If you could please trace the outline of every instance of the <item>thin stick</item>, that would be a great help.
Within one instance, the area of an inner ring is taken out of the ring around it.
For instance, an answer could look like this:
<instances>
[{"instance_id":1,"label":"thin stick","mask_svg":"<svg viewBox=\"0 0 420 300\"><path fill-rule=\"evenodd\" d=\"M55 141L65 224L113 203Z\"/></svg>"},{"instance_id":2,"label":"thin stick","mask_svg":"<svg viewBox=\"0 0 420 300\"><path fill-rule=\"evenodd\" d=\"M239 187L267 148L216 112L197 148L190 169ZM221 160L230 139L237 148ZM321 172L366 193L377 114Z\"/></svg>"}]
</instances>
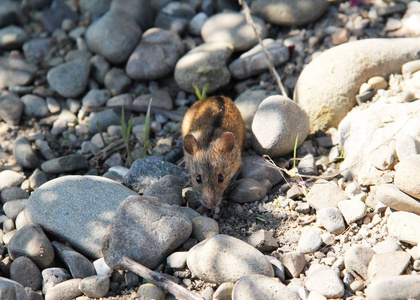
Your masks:
<instances>
[{"instance_id":1,"label":"thin stick","mask_svg":"<svg viewBox=\"0 0 420 300\"><path fill-rule=\"evenodd\" d=\"M200 296L199 296L168 279L158 273L151 270L133 260L125 256L121 259L120 263L123 267L133 272L151 282L168 292L174 296L178 299L185 300L205 300Z\"/></svg>"},{"instance_id":2,"label":"thin stick","mask_svg":"<svg viewBox=\"0 0 420 300\"><path fill-rule=\"evenodd\" d=\"M260 45L265 56L270 72L273 76L274 77L279 88L283 96L288 97L287 93L281 81L281 79L279 75L275 69L268 52L266 48L262 42L262 39L253 21L249 7L246 2L245 0L238 0L239 3L242 7L246 17L247 23L251 25L258 39Z\"/></svg>"}]
</instances>

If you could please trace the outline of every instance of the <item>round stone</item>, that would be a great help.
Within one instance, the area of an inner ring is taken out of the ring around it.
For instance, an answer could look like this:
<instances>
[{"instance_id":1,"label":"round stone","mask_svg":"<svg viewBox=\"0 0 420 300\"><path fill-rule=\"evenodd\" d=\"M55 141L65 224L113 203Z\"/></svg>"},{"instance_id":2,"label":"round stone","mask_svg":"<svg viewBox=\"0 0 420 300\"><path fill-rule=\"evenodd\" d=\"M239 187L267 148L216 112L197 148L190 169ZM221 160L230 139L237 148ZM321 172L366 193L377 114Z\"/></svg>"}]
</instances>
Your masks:
<instances>
[{"instance_id":1,"label":"round stone","mask_svg":"<svg viewBox=\"0 0 420 300\"><path fill-rule=\"evenodd\" d=\"M413 155L405 158L398 164L397 170L395 174L394 182L397 187L404 192L411 196L415 198L420 199L420 185L418 184L417 175L420 171L420 155Z\"/></svg>"}]
</instances>

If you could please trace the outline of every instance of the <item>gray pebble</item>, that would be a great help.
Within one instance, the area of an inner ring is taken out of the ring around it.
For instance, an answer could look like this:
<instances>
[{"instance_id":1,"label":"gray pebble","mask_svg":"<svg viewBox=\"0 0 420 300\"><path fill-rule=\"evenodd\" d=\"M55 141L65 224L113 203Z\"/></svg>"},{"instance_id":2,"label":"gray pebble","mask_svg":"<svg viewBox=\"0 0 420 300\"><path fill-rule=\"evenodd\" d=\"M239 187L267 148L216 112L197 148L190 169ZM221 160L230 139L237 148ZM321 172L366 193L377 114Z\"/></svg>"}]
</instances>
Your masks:
<instances>
[{"instance_id":1,"label":"gray pebble","mask_svg":"<svg viewBox=\"0 0 420 300\"><path fill-rule=\"evenodd\" d=\"M172 110L173 108L173 102L171 97L168 91L164 90L158 90L148 94L140 95L133 101L133 105L139 105L148 106L150 99L154 99L152 101L152 107L163 108L168 110Z\"/></svg>"},{"instance_id":2,"label":"gray pebble","mask_svg":"<svg viewBox=\"0 0 420 300\"><path fill-rule=\"evenodd\" d=\"M18 230L25 226L25 225L29 224L28 220L26 219L24 211L21 211L16 218L15 223L16 227Z\"/></svg>"},{"instance_id":3,"label":"gray pebble","mask_svg":"<svg viewBox=\"0 0 420 300\"><path fill-rule=\"evenodd\" d=\"M405 75L412 74L420 70L420 60L412 60L414 61L407 62L402 65L401 70L402 74Z\"/></svg>"},{"instance_id":4,"label":"gray pebble","mask_svg":"<svg viewBox=\"0 0 420 300\"><path fill-rule=\"evenodd\" d=\"M416 181L415 177L420 171L420 155L419 154L406 157L402 160L401 160L396 171L394 181L395 185L402 191L415 198L420 199L420 187Z\"/></svg>"},{"instance_id":5,"label":"gray pebble","mask_svg":"<svg viewBox=\"0 0 420 300\"><path fill-rule=\"evenodd\" d=\"M420 216L410 212L398 211L392 213L389 217L387 221L387 227L389 235L399 240L413 245L417 245L418 241L420 241Z\"/></svg>"},{"instance_id":6,"label":"gray pebble","mask_svg":"<svg viewBox=\"0 0 420 300\"><path fill-rule=\"evenodd\" d=\"M395 276L403 274L406 269L410 263L411 255L404 251L394 251L396 252L380 253L374 254L368 266L368 278L370 282L372 282L378 279L383 278Z\"/></svg>"},{"instance_id":7,"label":"gray pebble","mask_svg":"<svg viewBox=\"0 0 420 300\"><path fill-rule=\"evenodd\" d=\"M290 275L295 278L299 277L299 276L306 264L306 260L303 252L297 251L291 251L293 252L288 252L283 254L281 257L281 261Z\"/></svg>"},{"instance_id":8,"label":"gray pebble","mask_svg":"<svg viewBox=\"0 0 420 300\"><path fill-rule=\"evenodd\" d=\"M252 233L248 238L247 240L248 244L249 244L257 249L262 252L265 252L272 251L278 248L278 241L273 237L273 233L262 229Z\"/></svg>"},{"instance_id":9,"label":"gray pebble","mask_svg":"<svg viewBox=\"0 0 420 300\"><path fill-rule=\"evenodd\" d=\"M16 58L0 58L0 88L2 89L6 87L15 86L26 86L32 82L38 69L35 65L26 62L25 60Z\"/></svg>"},{"instance_id":10,"label":"gray pebble","mask_svg":"<svg viewBox=\"0 0 420 300\"><path fill-rule=\"evenodd\" d=\"M13 200L6 202L3 206L3 210L7 217L8 217L11 219L15 219L21 211L23 211L25 207L28 200L24 199L20 200Z\"/></svg>"},{"instance_id":11,"label":"gray pebble","mask_svg":"<svg viewBox=\"0 0 420 300\"><path fill-rule=\"evenodd\" d=\"M188 3L183 2L173 1L164 6L159 12L156 17L154 26L160 28L173 31L181 35L187 28L189 22L193 17L196 14L194 8Z\"/></svg>"},{"instance_id":12,"label":"gray pebble","mask_svg":"<svg viewBox=\"0 0 420 300\"><path fill-rule=\"evenodd\" d=\"M33 149L32 148L31 144L26 137L23 137L16 139L13 149L13 154L18 164L19 164L23 167L29 169L35 169L39 164L39 160L37 155Z\"/></svg>"},{"instance_id":13,"label":"gray pebble","mask_svg":"<svg viewBox=\"0 0 420 300\"><path fill-rule=\"evenodd\" d=\"M309 153L306 155L299 161L298 166L298 173L301 175L318 175L317 168L315 164L315 160L314 156L310 153Z\"/></svg>"},{"instance_id":14,"label":"gray pebble","mask_svg":"<svg viewBox=\"0 0 420 300\"><path fill-rule=\"evenodd\" d=\"M345 291L343 283L336 272L332 269L326 266L320 265L310 272L307 277L305 282L305 286L310 292L315 291L319 293L327 298L339 298L343 296Z\"/></svg>"},{"instance_id":15,"label":"gray pebble","mask_svg":"<svg viewBox=\"0 0 420 300\"><path fill-rule=\"evenodd\" d=\"M47 290L51 288L54 286L71 278L71 276L68 272L68 271L62 268L59 268L56 267L52 268L48 268L43 270L42 273L42 290L45 295L49 291Z\"/></svg>"},{"instance_id":16,"label":"gray pebble","mask_svg":"<svg viewBox=\"0 0 420 300\"><path fill-rule=\"evenodd\" d=\"M0 97L0 118L6 122L8 124L13 126L19 124L24 105L23 104L21 100L16 96L12 94L10 94ZM0 68L0 75L1 73L1 66ZM0 80L1 82L1 77Z\"/></svg>"},{"instance_id":17,"label":"gray pebble","mask_svg":"<svg viewBox=\"0 0 420 300\"><path fill-rule=\"evenodd\" d=\"M251 178L256 180L262 183L264 179L268 179L273 186L277 184L283 180L282 172L275 166L261 157L262 156L244 156L242 159L242 164L241 169L238 176L240 178Z\"/></svg>"},{"instance_id":18,"label":"gray pebble","mask_svg":"<svg viewBox=\"0 0 420 300\"><path fill-rule=\"evenodd\" d=\"M4 277L0 277L0 294L5 296L7 300L9 299L24 300L29 300L29 298L26 293L25 288L20 284L12 280L8 279Z\"/></svg>"},{"instance_id":19,"label":"gray pebble","mask_svg":"<svg viewBox=\"0 0 420 300\"><path fill-rule=\"evenodd\" d=\"M19 187L5 187L1 192L1 201L3 204L9 201L13 200L24 199L28 199L29 197L29 195L27 191Z\"/></svg>"},{"instance_id":20,"label":"gray pebble","mask_svg":"<svg viewBox=\"0 0 420 300\"><path fill-rule=\"evenodd\" d=\"M110 92L106 89L99 90L97 89L92 89L83 97L82 102L83 106L88 108L93 107L99 107L105 105L105 103L109 100L110 96Z\"/></svg>"},{"instance_id":21,"label":"gray pebble","mask_svg":"<svg viewBox=\"0 0 420 300\"><path fill-rule=\"evenodd\" d=\"M93 15L102 15L106 13L110 8L110 7L112 0L81 0L80 3L80 8L82 12L87 12Z\"/></svg>"},{"instance_id":22,"label":"gray pebble","mask_svg":"<svg viewBox=\"0 0 420 300\"><path fill-rule=\"evenodd\" d=\"M46 174L42 171L40 169L36 169L32 174L29 179L30 186L32 190L34 190L39 187L43 184L48 181Z\"/></svg>"},{"instance_id":23,"label":"gray pebble","mask_svg":"<svg viewBox=\"0 0 420 300\"><path fill-rule=\"evenodd\" d=\"M126 75L124 71L118 68L111 68L106 74L104 78L104 84L106 88L110 91L112 95L118 95L120 94L128 91L131 85L131 79Z\"/></svg>"},{"instance_id":24,"label":"gray pebble","mask_svg":"<svg viewBox=\"0 0 420 300\"><path fill-rule=\"evenodd\" d=\"M109 63L103 56L99 55L95 55L90 59L91 69L91 74L92 76L98 83L103 85L104 83L106 73L110 70L110 65Z\"/></svg>"},{"instance_id":25,"label":"gray pebble","mask_svg":"<svg viewBox=\"0 0 420 300\"><path fill-rule=\"evenodd\" d=\"M322 180L318 180L312 187L309 193L307 194L306 199L309 204L317 210L326 207L336 207L340 201L349 199L345 192L338 187L335 183L328 181Z\"/></svg>"},{"instance_id":26,"label":"gray pebble","mask_svg":"<svg viewBox=\"0 0 420 300\"><path fill-rule=\"evenodd\" d=\"M330 232L335 234L339 234L343 232L346 228L343 216L342 215L338 208L334 207L325 207L318 210L317 211L317 216L318 220L322 226Z\"/></svg>"},{"instance_id":27,"label":"gray pebble","mask_svg":"<svg viewBox=\"0 0 420 300\"><path fill-rule=\"evenodd\" d=\"M52 47L51 39L49 38L32 38L24 43L22 48L24 54L27 61L32 63L37 64L41 63L47 56L50 51Z\"/></svg>"},{"instance_id":28,"label":"gray pebble","mask_svg":"<svg viewBox=\"0 0 420 300\"><path fill-rule=\"evenodd\" d=\"M127 93L123 94L117 95L111 98L107 101L106 106L110 106L108 107L115 106L128 106L132 105L133 99L133 98L130 93Z\"/></svg>"},{"instance_id":29,"label":"gray pebble","mask_svg":"<svg viewBox=\"0 0 420 300\"><path fill-rule=\"evenodd\" d=\"M24 43L29 39L27 32L23 29L19 27L12 25L0 29L0 49L3 50L10 50L17 49L21 48Z\"/></svg>"},{"instance_id":30,"label":"gray pebble","mask_svg":"<svg viewBox=\"0 0 420 300\"><path fill-rule=\"evenodd\" d=\"M42 282L41 272L34 262L29 258L21 256L15 259L12 263L10 267L10 279L11 279L21 284L22 286L31 288L33 290L40 290Z\"/></svg>"},{"instance_id":31,"label":"gray pebble","mask_svg":"<svg viewBox=\"0 0 420 300\"><path fill-rule=\"evenodd\" d=\"M91 51L102 55L111 62L115 64L119 64L126 61L141 37L142 31L134 19L125 13L119 10L112 10L108 12L95 22L90 25L86 32L86 40Z\"/></svg>"},{"instance_id":32,"label":"gray pebble","mask_svg":"<svg viewBox=\"0 0 420 300\"><path fill-rule=\"evenodd\" d=\"M44 162L41 166L42 171L49 173L59 173L73 171L83 169L87 169L88 165L87 160L85 156L76 154L68 155L57 158Z\"/></svg>"},{"instance_id":33,"label":"gray pebble","mask_svg":"<svg viewBox=\"0 0 420 300\"><path fill-rule=\"evenodd\" d=\"M414 299L420 297L420 277L415 275L404 275L402 276L395 276L387 278L380 279L370 284L365 291L365 293L368 299L377 300L409 299L410 298Z\"/></svg>"},{"instance_id":34,"label":"gray pebble","mask_svg":"<svg viewBox=\"0 0 420 300\"><path fill-rule=\"evenodd\" d=\"M24 107L23 111L26 116L33 117L45 117L49 112L46 101L42 98L38 96L28 94L21 97L21 101L23 102L24 106Z\"/></svg>"},{"instance_id":35,"label":"gray pebble","mask_svg":"<svg viewBox=\"0 0 420 300\"><path fill-rule=\"evenodd\" d=\"M107 109L96 113L91 117L89 121L88 126L89 133L94 134L98 132L98 128L97 124L99 123L99 125L102 131L106 131L109 126L112 125L120 125L121 123L121 116L112 109Z\"/></svg>"},{"instance_id":36,"label":"gray pebble","mask_svg":"<svg viewBox=\"0 0 420 300\"><path fill-rule=\"evenodd\" d=\"M143 31L148 29L153 26L154 14L151 3L146 0L124 0L120 1L112 1L111 6L111 10L119 10L125 13L131 17L136 21Z\"/></svg>"},{"instance_id":37,"label":"gray pebble","mask_svg":"<svg viewBox=\"0 0 420 300\"><path fill-rule=\"evenodd\" d=\"M208 238L210 238L218 234L219 234L219 227L217 222L213 219L207 217L201 216L197 216L199 217L196 217L191 220L192 226L192 234L191 236L196 239L200 242Z\"/></svg>"},{"instance_id":38,"label":"gray pebble","mask_svg":"<svg viewBox=\"0 0 420 300\"><path fill-rule=\"evenodd\" d=\"M67 110L62 110L58 118L53 124L53 126L50 132L51 134L56 135L62 134L62 133L68 129L68 123L73 122L78 118L71 112Z\"/></svg>"},{"instance_id":39,"label":"gray pebble","mask_svg":"<svg viewBox=\"0 0 420 300\"><path fill-rule=\"evenodd\" d=\"M366 207L365 203L359 200L343 200L345 201L340 201L337 205L344 218L347 223L347 224L351 224L363 218L366 214Z\"/></svg>"},{"instance_id":40,"label":"gray pebble","mask_svg":"<svg viewBox=\"0 0 420 300\"><path fill-rule=\"evenodd\" d=\"M157 286L151 283L147 283L140 285L140 286L137 292L138 296L142 299L148 299L165 300L166 295L164 291Z\"/></svg>"},{"instance_id":41,"label":"gray pebble","mask_svg":"<svg viewBox=\"0 0 420 300\"><path fill-rule=\"evenodd\" d=\"M108 276L103 276L97 275L95 276L91 276L83 279L80 283L79 288L82 293L87 296L91 298L99 298L103 297L108 293L110 285L110 280Z\"/></svg>"},{"instance_id":42,"label":"gray pebble","mask_svg":"<svg viewBox=\"0 0 420 300\"><path fill-rule=\"evenodd\" d=\"M188 256L188 252L184 251L182 252L175 252L168 256L166 260L167 265L171 268L174 269L181 269L185 268L186 264L187 256Z\"/></svg>"},{"instance_id":43,"label":"gray pebble","mask_svg":"<svg viewBox=\"0 0 420 300\"><path fill-rule=\"evenodd\" d=\"M60 283L50 288L45 296L45 300L54 300L59 299L68 300L73 299L81 295L82 295L82 293L79 288L80 283L83 279L70 279L68 280Z\"/></svg>"},{"instance_id":44,"label":"gray pebble","mask_svg":"<svg viewBox=\"0 0 420 300\"><path fill-rule=\"evenodd\" d=\"M182 190L186 183L174 176L170 175L164 176L156 182L147 187L144 191L143 195L146 196L159 197L164 203L181 205L182 201Z\"/></svg>"},{"instance_id":45,"label":"gray pebble","mask_svg":"<svg viewBox=\"0 0 420 300\"><path fill-rule=\"evenodd\" d=\"M56 99L51 97L47 97L46 100L47 108L49 112L54 114L60 112L61 108L60 104Z\"/></svg>"},{"instance_id":46,"label":"gray pebble","mask_svg":"<svg viewBox=\"0 0 420 300\"><path fill-rule=\"evenodd\" d=\"M6 233L10 232L15 230L16 227L15 226L14 220L9 218L5 216L6 218L3 222L3 232ZM3 240L6 245L7 243Z\"/></svg>"},{"instance_id":47,"label":"gray pebble","mask_svg":"<svg viewBox=\"0 0 420 300\"><path fill-rule=\"evenodd\" d=\"M320 247L322 243L322 239L321 238L315 231L311 230L308 230L302 234L299 240L298 245L298 249L304 253L312 253L317 251Z\"/></svg>"},{"instance_id":48,"label":"gray pebble","mask_svg":"<svg viewBox=\"0 0 420 300\"><path fill-rule=\"evenodd\" d=\"M402 250L400 246L395 238L386 238L386 239L378 243L373 247L371 248L377 253L387 253L396 251L400 251Z\"/></svg>"},{"instance_id":49,"label":"gray pebble","mask_svg":"<svg viewBox=\"0 0 420 300\"><path fill-rule=\"evenodd\" d=\"M207 14L204 12L200 12L194 16L190 21L188 26L188 30L190 34L197 36L200 36L201 34L201 30L204 24L208 18Z\"/></svg>"}]
</instances>

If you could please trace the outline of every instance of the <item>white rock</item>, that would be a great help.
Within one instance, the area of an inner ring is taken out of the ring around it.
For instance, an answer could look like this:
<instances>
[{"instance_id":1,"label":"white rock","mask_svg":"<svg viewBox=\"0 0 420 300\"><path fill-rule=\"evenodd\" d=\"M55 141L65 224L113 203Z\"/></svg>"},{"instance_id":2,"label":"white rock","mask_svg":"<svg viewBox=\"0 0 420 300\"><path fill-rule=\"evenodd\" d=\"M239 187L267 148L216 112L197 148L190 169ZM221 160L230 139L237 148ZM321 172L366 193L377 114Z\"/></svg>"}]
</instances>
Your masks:
<instances>
[{"instance_id":1,"label":"white rock","mask_svg":"<svg viewBox=\"0 0 420 300\"><path fill-rule=\"evenodd\" d=\"M329 181L323 180L318 180L312 187L309 193L307 194L306 199L309 204L317 210L326 207L336 207L340 201L349 199L345 192L340 189L335 183Z\"/></svg>"},{"instance_id":2,"label":"white rock","mask_svg":"<svg viewBox=\"0 0 420 300\"><path fill-rule=\"evenodd\" d=\"M410 263L411 255L406 252L402 251L397 251L393 252L383 253L373 255L368 267L368 279L372 282L378 279L388 277L400 275L402 274Z\"/></svg>"},{"instance_id":3,"label":"white rock","mask_svg":"<svg viewBox=\"0 0 420 300\"><path fill-rule=\"evenodd\" d=\"M416 245L419 240L420 242L420 216L416 214L408 212L393 212L389 217L387 222L387 226L388 232L391 237L394 237L399 240L413 245Z\"/></svg>"},{"instance_id":4,"label":"white rock","mask_svg":"<svg viewBox=\"0 0 420 300\"><path fill-rule=\"evenodd\" d=\"M113 269L109 266L106 263L103 257L100 258L94 261L93 262L94 267L97 275L101 275L110 277L112 275Z\"/></svg>"},{"instance_id":5,"label":"white rock","mask_svg":"<svg viewBox=\"0 0 420 300\"><path fill-rule=\"evenodd\" d=\"M397 170L395 174L394 182L397 187L404 192L415 198L420 199L420 185L417 177L420 172L420 155L413 155L402 159L398 165Z\"/></svg>"},{"instance_id":6,"label":"white rock","mask_svg":"<svg viewBox=\"0 0 420 300\"><path fill-rule=\"evenodd\" d=\"M341 213L338 208L334 207L326 207L319 209L317 212L317 217L320 224L331 233L338 234L342 233L345 229L345 224L344 219Z\"/></svg>"},{"instance_id":7,"label":"white rock","mask_svg":"<svg viewBox=\"0 0 420 300\"><path fill-rule=\"evenodd\" d=\"M343 283L335 271L328 267L320 265L320 266L310 273L306 279L305 283L305 287L310 291L315 291L328 298L338 298L344 296L344 285Z\"/></svg>"},{"instance_id":8,"label":"white rock","mask_svg":"<svg viewBox=\"0 0 420 300\"><path fill-rule=\"evenodd\" d=\"M344 261L346 270L352 273L357 276L361 276L362 278L367 279L368 277L368 266L375 252L371 249L367 247L359 245L354 245L345 252L345 256Z\"/></svg>"},{"instance_id":9,"label":"white rock","mask_svg":"<svg viewBox=\"0 0 420 300\"><path fill-rule=\"evenodd\" d=\"M420 299L420 276L416 275L403 275L401 276L395 276L387 278L383 278L375 281L369 285L367 289L365 290L365 294L369 300L384 300L407 299Z\"/></svg>"},{"instance_id":10,"label":"white rock","mask_svg":"<svg viewBox=\"0 0 420 300\"><path fill-rule=\"evenodd\" d=\"M304 232L301 236L298 243L298 249L303 252L306 253L312 253L318 250L320 247L322 243L322 239L321 238L317 233L312 230L307 230L309 231Z\"/></svg>"},{"instance_id":11,"label":"white rock","mask_svg":"<svg viewBox=\"0 0 420 300\"><path fill-rule=\"evenodd\" d=\"M348 225L356 221L362 219L366 214L366 207L365 203L359 200L344 200L346 201L341 201L338 203L338 207L340 211L343 215Z\"/></svg>"}]
</instances>

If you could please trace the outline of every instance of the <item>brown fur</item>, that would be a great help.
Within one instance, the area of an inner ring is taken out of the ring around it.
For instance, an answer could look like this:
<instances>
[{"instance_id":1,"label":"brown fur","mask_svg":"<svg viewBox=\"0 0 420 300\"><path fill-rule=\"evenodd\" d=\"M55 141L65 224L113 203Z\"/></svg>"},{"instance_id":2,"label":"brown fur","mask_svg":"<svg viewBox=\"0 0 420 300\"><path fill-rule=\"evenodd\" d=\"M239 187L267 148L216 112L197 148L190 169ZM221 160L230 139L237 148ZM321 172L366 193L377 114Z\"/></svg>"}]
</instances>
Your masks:
<instances>
[{"instance_id":1,"label":"brown fur","mask_svg":"<svg viewBox=\"0 0 420 300\"><path fill-rule=\"evenodd\" d=\"M220 203L223 193L229 185L230 181L237 173L241 165L241 151L245 143L246 131L245 125L241 115L235 104L228 98L221 96L216 96L195 102L186 113L182 125L182 135L184 139L184 152L186 164L191 174L192 184L193 188L199 192L202 203L209 208L214 208ZM199 174L203 183L198 183L196 179ZM219 175L223 176L223 181L219 183Z\"/></svg>"}]
</instances>

